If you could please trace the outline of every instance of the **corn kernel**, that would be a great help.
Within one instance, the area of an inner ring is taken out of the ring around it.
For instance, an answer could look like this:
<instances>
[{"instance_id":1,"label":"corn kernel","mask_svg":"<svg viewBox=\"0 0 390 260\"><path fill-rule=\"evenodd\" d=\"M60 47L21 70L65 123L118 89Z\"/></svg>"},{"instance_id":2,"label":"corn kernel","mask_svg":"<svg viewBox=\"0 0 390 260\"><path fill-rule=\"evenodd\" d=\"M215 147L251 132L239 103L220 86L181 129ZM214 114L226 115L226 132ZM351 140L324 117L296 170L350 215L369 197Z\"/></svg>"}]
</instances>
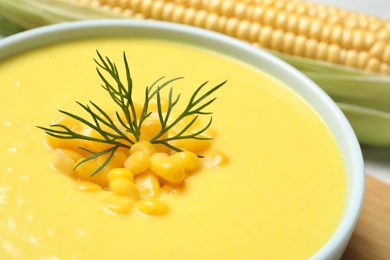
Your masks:
<instances>
[{"instance_id":1,"label":"corn kernel","mask_svg":"<svg viewBox=\"0 0 390 260\"><path fill-rule=\"evenodd\" d=\"M150 116L152 117L147 118L143 123L140 130L141 134L140 135L140 140L142 140L151 141L154 137L158 135L161 130L161 123L158 117ZM170 149L169 148L162 144L154 144L153 146L155 147L157 151L162 152L166 152ZM168 132L165 133L159 137L159 139L163 139L168 137Z\"/></svg>"},{"instance_id":2,"label":"corn kernel","mask_svg":"<svg viewBox=\"0 0 390 260\"><path fill-rule=\"evenodd\" d=\"M162 193L166 193L181 194L183 192L186 182L185 183L184 181L179 184L167 183L166 183L162 186L161 187L161 191Z\"/></svg>"},{"instance_id":3,"label":"corn kernel","mask_svg":"<svg viewBox=\"0 0 390 260\"><path fill-rule=\"evenodd\" d=\"M227 156L222 153L222 152L214 150L209 150L203 153L202 152L203 160L202 158L202 163L205 167L212 168L218 168L228 162L228 160Z\"/></svg>"},{"instance_id":4,"label":"corn kernel","mask_svg":"<svg viewBox=\"0 0 390 260\"><path fill-rule=\"evenodd\" d=\"M172 150L170 148L163 144L154 144L155 148L156 148L156 152L164 153L168 154L172 152Z\"/></svg>"},{"instance_id":5,"label":"corn kernel","mask_svg":"<svg viewBox=\"0 0 390 260\"><path fill-rule=\"evenodd\" d=\"M77 150L79 146L80 147L84 147L86 142L85 140L79 139L62 139L49 135L45 135L43 140L46 145L51 148L60 148L64 149ZM58 127L53 127L54 129Z\"/></svg>"},{"instance_id":6,"label":"corn kernel","mask_svg":"<svg viewBox=\"0 0 390 260\"><path fill-rule=\"evenodd\" d=\"M108 170L116 168L123 168L124 166L124 164L127 158L127 154L123 151L121 151L117 150L111 158L109 162L106 164L105 168L109 169ZM97 159L98 164L102 164L108 159L109 155L109 153L106 153L106 154L99 156Z\"/></svg>"},{"instance_id":7,"label":"corn kernel","mask_svg":"<svg viewBox=\"0 0 390 260\"><path fill-rule=\"evenodd\" d=\"M106 187L108 184L108 180L107 176L108 172L107 170L103 168L103 169L92 176L91 176L100 166L96 161L92 160L87 160L89 161L84 162L78 166L75 170L76 173L78 177L83 180L92 182L97 184L101 186L102 187ZM77 163L81 161L79 160Z\"/></svg>"},{"instance_id":8,"label":"corn kernel","mask_svg":"<svg viewBox=\"0 0 390 260\"><path fill-rule=\"evenodd\" d=\"M170 156L170 158L180 165L182 166L186 173L187 172L192 172L196 171L200 169L200 161L198 157L195 153L188 151L182 151L184 152L179 152L174 154Z\"/></svg>"},{"instance_id":9,"label":"corn kernel","mask_svg":"<svg viewBox=\"0 0 390 260\"><path fill-rule=\"evenodd\" d=\"M124 167L129 170L135 175L136 175L148 169L150 164L150 157L148 153L144 151L140 150L141 151L137 151L130 155L124 163Z\"/></svg>"},{"instance_id":10,"label":"corn kernel","mask_svg":"<svg viewBox=\"0 0 390 260\"><path fill-rule=\"evenodd\" d=\"M129 180L130 181L134 182L134 177L131 171L125 168L114 168L109 171L107 176L109 181L111 182L112 181L119 178L124 178Z\"/></svg>"},{"instance_id":11,"label":"corn kernel","mask_svg":"<svg viewBox=\"0 0 390 260\"><path fill-rule=\"evenodd\" d=\"M131 120L134 120L135 118L139 119L143 109L143 105L142 107L140 104L133 102L135 110L135 117L130 107L129 108L130 112ZM114 121L120 122L118 118L118 115L123 122L128 123L124 112L121 109L115 112L111 113L111 116Z\"/></svg>"},{"instance_id":12,"label":"corn kernel","mask_svg":"<svg viewBox=\"0 0 390 260\"><path fill-rule=\"evenodd\" d=\"M148 107L149 111L156 112L158 111L158 107L157 98L150 99ZM168 108L168 103L169 105L168 99L163 97L160 97L161 110L162 112L166 112Z\"/></svg>"},{"instance_id":13,"label":"corn kernel","mask_svg":"<svg viewBox=\"0 0 390 260\"><path fill-rule=\"evenodd\" d=\"M195 153L198 153L208 148L211 144L212 140L217 134L216 130L212 128L208 128L203 133L196 135L201 138L210 138L205 140L201 140L192 138L186 139L179 139L168 142L174 146L182 150L191 151ZM174 136L178 134L190 121L191 117L186 118L182 120L179 124L169 131L169 136ZM191 127L185 131L184 135L190 135L195 133L203 129L204 125L200 124L198 118ZM189 122L183 122L187 120Z\"/></svg>"},{"instance_id":14,"label":"corn kernel","mask_svg":"<svg viewBox=\"0 0 390 260\"><path fill-rule=\"evenodd\" d=\"M67 156L75 161L75 162L84 157L83 156L83 155L78 152L74 151L75 150L66 149L62 149L63 153Z\"/></svg>"},{"instance_id":15,"label":"corn kernel","mask_svg":"<svg viewBox=\"0 0 390 260\"><path fill-rule=\"evenodd\" d=\"M89 145L91 150L97 151L101 151L106 150L113 147L113 145L109 143L105 143L93 141L91 141ZM93 129L91 129L90 133L90 137L94 138L103 139L105 138L100 134L100 133ZM110 129L109 129L105 129L103 130L110 131Z\"/></svg>"},{"instance_id":16,"label":"corn kernel","mask_svg":"<svg viewBox=\"0 0 390 260\"><path fill-rule=\"evenodd\" d=\"M142 140L138 142L131 146L130 150L130 154L132 154L137 151L144 151L149 154L149 156L157 152L157 151L154 145L150 143L151 142L144 140Z\"/></svg>"},{"instance_id":17,"label":"corn kernel","mask_svg":"<svg viewBox=\"0 0 390 260\"><path fill-rule=\"evenodd\" d=\"M134 202L130 197L114 194L104 199L102 203L103 205L103 209L115 214L129 214L134 204Z\"/></svg>"},{"instance_id":18,"label":"corn kernel","mask_svg":"<svg viewBox=\"0 0 390 260\"><path fill-rule=\"evenodd\" d=\"M177 133L179 132L183 129L192 121L194 121L191 126L187 129L187 132L192 132L196 130L200 130L201 129L200 122L199 118L196 118L196 115L188 115L182 119L172 128L176 134ZM179 115L175 117L176 119Z\"/></svg>"},{"instance_id":19,"label":"corn kernel","mask_svg":"<svg viewBox=\"0 0 390 260\"><path fill-rule=\"evenodd\" d=\"M75 165L75 161L66 154L64 152L62 149L57 148L54 152L50 163L52 167L56 170L66 174L71 174Z\"/></svg>"},{"instance_id":20,"label":"corn kernel","mask_svg":"<svg viewBox=\"0 0 390 260\"><path fill-rule=\"evenodd\" d=\"M142 123L140 131L140 140L145 140L149 141L155 137L161 130L162 129L161 124L161 123L158 117L149 117Z\"/></svg>"},{"instance_id":21,"label":"corn kernel","mask_svg":"<svg viewBox=\"0 0 390 260\"><path fill-rule=\"evenodd\" d=\"M167 214L169 211L169 207L164 203L154 198L148 198L141 201L140 201L137 207L138 211L142 213L143 214L150 216L161 216Z\"/></svg>"},{"instance_id":22,"label":"corn kernel","mask_svg":"<svg viewBox=\"0 0 390 260\"><path fill-rule=\"evenodd\" d=\"M185 172L182 166L177 163L172 159L162 153L156 153L151 156L150 165L150 169L158 175L164 179L172 183L177 184L181 182L182 182L185 177Z\"/></svg>"},{"instance_id":23,"label":"corn kernel","mask_svg":"<svg viewBox=\"0 0 390 260\"><path fill-rule=\"evenodd\" d=\"M141 198L139 190L137 188L133 182L125 178L117 178L111 181L110 182L110 187L116 194L129 196L130 197L134 200L140 200Z\"/></svg>"},{"instance_id":24,"label":"corn kernel","mask_svg":"<svg viewBox=\"0 0 390 260\"><path fill-rule=\"evenodd\" d=\"M81 191L86 191L91 192L98 191L102 190L101 186L97 185L97 184L86 181L76 181L76 188Z\"/></svg>"},{"instance_id":25,"label":"corn kernel","mask_svg":"<svg viewBox=\"0 0 390 260\"><path fill-rule=\"evenodd\" d=\"M58 118L53 124L61 124L67 127L73 131L80 133L83 129L85 126L83 123L71 117L66 115L63 115Z\"/></svg>"},{"instance_id":26,"label":"corn kernel","mask_svg":"<svg viewBox=\"0 0 390 260\"><path fill-rule=\"evenodd\" d=\"M135 176L135 178L134 182L141 195L143 198L152 197L157 197L160 193L160 185L157 177L156 174L151 171L147 171L142 173Z\"/></svg>"},{"instance_id":27,"label":"corn kernel","mask_svg":"<svg viewBox=\"0 0 390 260\"><path fill-rule=\"evenodd\" d=\"M189 151L196 153L198 153L208 148L211 144L211 140L202 140L190 138L188 139L179 139L171 141L169 143L174 146L182 150ZM200 133L199 137L206 138L211 138L208 136Z\"/></svg>"}]
</instances>

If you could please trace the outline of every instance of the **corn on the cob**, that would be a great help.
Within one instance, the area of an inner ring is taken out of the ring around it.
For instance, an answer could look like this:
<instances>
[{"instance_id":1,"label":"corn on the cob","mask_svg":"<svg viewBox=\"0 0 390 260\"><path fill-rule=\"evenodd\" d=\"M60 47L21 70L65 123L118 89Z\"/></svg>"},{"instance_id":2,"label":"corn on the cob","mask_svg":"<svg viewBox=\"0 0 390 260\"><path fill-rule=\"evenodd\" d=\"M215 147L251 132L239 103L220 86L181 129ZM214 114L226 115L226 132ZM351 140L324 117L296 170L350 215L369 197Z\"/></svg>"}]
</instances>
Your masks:
<instances>
[{"instance_id":1,"label":"corn on the cob","mask_svg":"<svg viewBox=\"0 0 390 260\"><path fill-rule=\"evenodd\" d=\"M281 0L249 0L245 1L223 0L123 0L80 0L79 2L120 14L125 17L130 17L169 21L197 26L230 35L262 47L289 54L332 62L370 71L390 74L390 22L376 17L347 11L328 6L292 0L287 1Z\"/></svg>"},{"instance_id":2,"label":"corn on the cob","mask_svg":"<svg viewBox=\"0 0 390 260\"><path fill-rule=\"evenodd\" d=\"M390 74L390 22L373 16L348 11L324 5L294 0L191 0L79 0L41 1L34 2L52 2L73 4L83 6L87 6L108 14L131 18L160 20L192 25L224 33L262 47L289 54L331 62L369 71Z\"/></svg>"},{"instance_id":3,"label":"corn on the cob","mask_svg":"<svg viewBox=\"0 0 390 260\"><path fill-rule=\"evenodd\" d=\"M348 11L324 5L294 0L95 0L0 0L0 15L26 29L59 22L100 18L123 18L160 20L196 26L215 31L235 37L267 50L296 67L313 80L329 94L345 113L362 143L377 145L390 145L389 117L390 113L390 22L377 17ZM376 130L370 120L376 120L381 123L375 125L382 128ZM374 138L367 137L374 131L380 133ZM370 125L363 128L360 119L364 120Z\"/></svg>"}]
</instances>

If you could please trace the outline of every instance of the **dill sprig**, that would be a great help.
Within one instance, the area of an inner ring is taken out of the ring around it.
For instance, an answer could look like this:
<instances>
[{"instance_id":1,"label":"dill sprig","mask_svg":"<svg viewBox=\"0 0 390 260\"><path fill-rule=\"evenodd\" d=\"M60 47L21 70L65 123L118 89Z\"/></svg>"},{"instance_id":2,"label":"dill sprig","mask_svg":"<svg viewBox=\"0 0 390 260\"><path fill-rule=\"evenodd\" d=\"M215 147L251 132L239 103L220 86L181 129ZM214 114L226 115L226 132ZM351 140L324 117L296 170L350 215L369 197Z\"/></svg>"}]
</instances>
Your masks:
<instances>
[{"instance_id":1,"label":"dill sprig","mask_svg":"<svg viewBox=\"0 0 390 260\"><path fill-rule=\"evenodd\" d=\"M140 141L141 131L141 127L143 123L152 113L149 109L149 104L152 99L156 97L157 105L157 112L159 120L161 124L161 130L149 141L153 144L162 144L177 152L183 151L181 149L172 145L169 142L180 139L188 139L209 140L212 138L200 136L210 127L212 120L211 115L208 124L201 129L191 133L186 132L195 122L199 115L210 115L213 113L204 111L209 105L215 101L215 97L210 99L209 96L226 83L225 81L215 86L203 94L200 94L201 90L207 85L207 81L200 85L192 95L184 109L174 120L171 120L172 110L178 103L180 99L180 94L174 96L172 87L170 87L168 95L168 108L164 113L162 109L161 90L173 82L183 78L179 77L164 81L162 81L164 77L159 78L153 82L150 86L145 88L145 95L141 114L137 119L136 110L132 97L133 89L133 83L125 52L123 53L124 69L125 67L126 84L123 83L116 65L107 57L104 58L97 50L98 59L93 59L97 65L96 70L103 83L101 86L107 91L111 98L119 107L119 111L123 112L122 117L117 110L116 116L120 124L125 130L119 128L108 114L98 105L92 101L85 105L77 101L75 102L88 113L91 118L90 120L66 111L60 110L58 111L80 122L99 133L102 138L87 135L77 132L62 124L53 124L48 127L36 126L51 136L62 139L80 139L95 142L109 144L110 148L100 151L95 151L82 147L78 148L82 150L90 154L90 155L79 162L75 165L74 169L86 161L92 160L100 156L108 154L108 156L98 169L93 172L91 176L97 173L106 166L114 155L117 149L121 147L130 149L131 145ZM172 136L166 137L166 133L176 125L183 119L195 115L193 119L185 125L181 131ZM103 74L104 72L110 76L114 84L110 83Z\"/></svg>"}]
</instances>

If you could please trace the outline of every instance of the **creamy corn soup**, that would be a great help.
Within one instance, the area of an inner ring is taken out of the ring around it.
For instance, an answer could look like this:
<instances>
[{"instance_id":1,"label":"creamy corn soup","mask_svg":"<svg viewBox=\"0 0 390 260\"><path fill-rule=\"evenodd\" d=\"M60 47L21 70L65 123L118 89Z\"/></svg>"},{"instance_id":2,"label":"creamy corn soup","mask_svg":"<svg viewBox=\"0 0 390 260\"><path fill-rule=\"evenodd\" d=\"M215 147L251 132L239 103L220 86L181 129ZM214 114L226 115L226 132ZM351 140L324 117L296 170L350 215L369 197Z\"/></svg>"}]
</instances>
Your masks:
<instances>
[{"instance_id":1,"label":"creamy corn soup","mask_svg":"<svg viewBox=\"0 0 390 260\"><path fill-rule=\"evenodd\" d=\"M1 98L0 149L0 259L261 259L307 259L326 243L336 228L343 213L346 194L346 175L340 151L328 129L312 108L279 81L255 69L217 53L177 43L150 39L135 39L113 38L69 42L29 51L0 62L0 94ZM180 76L184 78L172 84L175 93L182 93L182 100L187 100L197 87L207 80L212 87L227 79L226 84L214 94L218 98L207 110L213 112L212 127L216 133L211 146L227 156L227 163L218 168L210 169L205 167L187 177L179 192L161 192L158 199L170 208L168 213L153 217L139 214L135 208L126 214L113 214L102 207L102 202L112 190L82 191L76 188L76 179L55 170L49 165L54 152L43 144L44 132L35 126L47 126L60 115L58 109L76 112L80 110L75 100L85 104L90 100L109 108L112 106L96 72L96 50L122 66L122 52L126 52L134 84L134 98L142 100L145 88L162 75L168 79Z\"/></svg>"}]
</instances>

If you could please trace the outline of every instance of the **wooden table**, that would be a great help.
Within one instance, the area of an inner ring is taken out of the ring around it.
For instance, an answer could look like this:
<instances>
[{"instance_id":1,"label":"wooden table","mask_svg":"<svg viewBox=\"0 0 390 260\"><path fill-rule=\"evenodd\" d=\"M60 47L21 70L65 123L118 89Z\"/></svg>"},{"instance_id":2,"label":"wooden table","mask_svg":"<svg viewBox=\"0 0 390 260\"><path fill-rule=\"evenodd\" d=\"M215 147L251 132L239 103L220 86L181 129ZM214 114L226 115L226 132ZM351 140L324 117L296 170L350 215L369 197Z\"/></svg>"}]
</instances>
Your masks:
<instances>
[{"instance_id":1,"label":"wooden table","mask_svg":"<svg viewBox=\"0 0 390 260\"><path fill-rule=\"evenodd\" d=\"M369 176L366 176L366 187L365 196L361 213L358 220L357 225L349 244L343 256L342 260L358 260L362 259L373 260L390 259L390 186L380 181Z\"/></svg>"}]
</instances>

